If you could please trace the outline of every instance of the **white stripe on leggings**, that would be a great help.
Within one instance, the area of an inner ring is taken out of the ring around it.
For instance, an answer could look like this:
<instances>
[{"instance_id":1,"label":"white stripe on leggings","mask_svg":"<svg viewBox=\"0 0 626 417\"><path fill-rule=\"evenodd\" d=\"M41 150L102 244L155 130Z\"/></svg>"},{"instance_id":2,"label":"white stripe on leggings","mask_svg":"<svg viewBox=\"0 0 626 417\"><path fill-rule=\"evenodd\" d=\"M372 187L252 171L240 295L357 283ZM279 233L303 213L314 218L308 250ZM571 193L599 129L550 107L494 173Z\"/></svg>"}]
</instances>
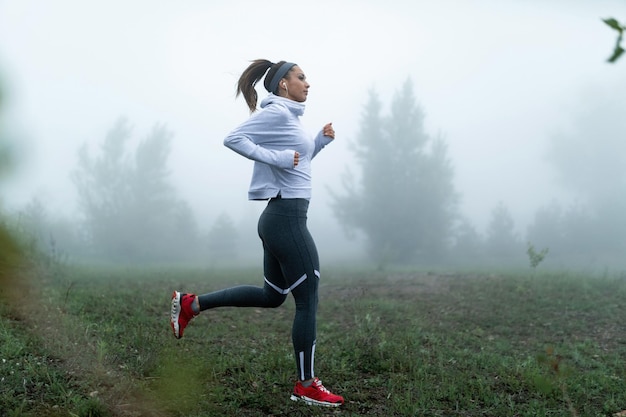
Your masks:
<instances>
[{"instance_id":1,"label":"white stripe on leggings","mask_svg":"<svg viewBox=\"0 0 626 417\"><path fill-rule=\"evenodd\" d=\"M300 375L300 379L301 381L305 380L304 361L304 351L300 351L298 355L299 356L300 370L301 374ZM310 363L311 369L310 367L311 378L315 378L314 371L314 361L315 355L316 341L314 341L312 346L311 355L311 365Z\"/></svg>"},{"instance_id":2,"label":"white stripe on leggings","mask_svg":"<svg viewBox=\"0 0 626 417\"><path fill-rule=\"evenodd\" d=\"M294 289L299 285L305 280L306 280L307 276L305 273L304 275L299 278L295 283L288 288L287 289L283 289L274 284L267 279L267 277L264 277L265 282L278 292L281 294L287 294ZM314 274L316 275L319 280L320 277L320 272L316 270L314 270Z\"/></svg>"},{"instance_id":3,"label":"white stripe on leggings","mask_svg":"<svg viewBox=\"0 0 626 417\"><path fill-rule=\"evenodd\" d=\"M312 346L311 361L311 377L314 378L315 378L314 371L314 363L315 355L316 341L314 341Z\"/></svg>"}]
</instances>

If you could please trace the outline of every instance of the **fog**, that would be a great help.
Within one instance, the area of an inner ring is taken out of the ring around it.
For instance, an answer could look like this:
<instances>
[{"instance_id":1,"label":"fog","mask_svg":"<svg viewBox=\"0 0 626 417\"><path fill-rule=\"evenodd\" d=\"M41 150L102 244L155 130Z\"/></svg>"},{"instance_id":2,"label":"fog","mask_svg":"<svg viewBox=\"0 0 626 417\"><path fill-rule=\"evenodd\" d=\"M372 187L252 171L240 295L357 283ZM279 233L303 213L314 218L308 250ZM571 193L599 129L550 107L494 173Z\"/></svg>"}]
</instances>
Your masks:
<instances>
[{"instance_id":1,"label":"fog","mask_svg":"<svg viewBox=\"0 0 626 417\"><path fill-rule=\"evenodd\" d=\"M331 121L338 136L313 162L314 189L309 219L322 256L336 255L338 245L350 255L360 252L358 241L346 240L329 207L328 188L339 189L341 173L355 163L350 144L355 142L368 92L374 88L386 106L408 77L413 81L416 97L425 111L428 132L444 135L455 170L455 184L461 195L461 210L482 232L494 207L502 201L511 211L519 234L524 234L537 209L555 200L567 204L577 197L564 186L548 160L551 139L578 124L582 114L626 90L626 62L607 63L617 36L600 19L610 17L626 20L625 1L407 1L355 0L300 3L236 1L106 1L0 1L0 79L6 91L4 107L6 134L12 140L17 164L9 179L0 184L4 209L18 209L37 195L53 213L74 213L77 195L69 174L76 165L78 148L85 142L94 151L121 115L134 125L134 141L142 140L158 122L175 133L169 165L173 181L181 197L190 203L201 226L207 228L225 211L238 223L257 216L265 204L246 200L252 163L224 147L222 141L228 132L249 116L243 98L235 98L235 83L251 59L287 60L300 64L311 85L303 123L312 134Z\"/></svg>"}]
</instances>

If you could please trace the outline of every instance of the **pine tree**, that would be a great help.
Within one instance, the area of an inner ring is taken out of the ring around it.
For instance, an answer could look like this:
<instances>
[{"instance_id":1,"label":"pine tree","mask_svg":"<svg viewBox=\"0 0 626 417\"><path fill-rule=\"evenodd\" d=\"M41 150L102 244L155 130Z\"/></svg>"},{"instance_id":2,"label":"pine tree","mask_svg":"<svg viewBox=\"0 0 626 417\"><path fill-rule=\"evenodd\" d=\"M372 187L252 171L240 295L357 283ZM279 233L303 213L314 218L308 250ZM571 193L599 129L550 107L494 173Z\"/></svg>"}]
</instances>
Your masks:
<instances>
[{"instance_id":1,"label":"pine tree","mask_svg":"<svg viewBox=\"0 0 626 417\"><path fill-rule=\"evenodd\" d=\"M520 258L524 252L523 246L518 236L515 231L515 223L511 213L507 206L501 201L492 211L487 230L486 243L486 249L487 255L491 257L494 262L503 264Z\"/></svg>"},{"instance_id":2,"label":"pine tree","mask_svg":"<svg viewBox=\"0 0 626 417\"><path fill-rule=\"evenodd\" d=\"M176 192L170 181L167 163L170 151L170 141L173 134L158 124L137 147L133 155L126 150L132 131L127 121L121 118L106 136L101 146L99 155L92 157L85 145L80 149L78 166L73 173L73 179L78 191L80 208L84 218L84 227L87 243L95 255L118 261L162 261L178 259L192 249L197 242L195 222L188 205L177 197Z\"/></svg>"},{"instance_id":3,"label":"pine tree","mask_svg":"<svg viewBox=\"0 0 626 417\"><path fill-rule=\"evenodd\" d=\"M361 126L353 147L360 174L355 178L349 170L344 177L344 193L340 194L331 190L332 206L338 218L350 234L359 229L365 235L370 257L381 265L390 262L436 261L444 255L456 211L457 196L452 183L453 171L444 141L440 138L434 140L426 133L424 125L425 114L416 101L411 80L407 80L392 100L390 116L383 118L381 101L375 92L371 91L363 112Z\"/></svg>"}]
</instances>

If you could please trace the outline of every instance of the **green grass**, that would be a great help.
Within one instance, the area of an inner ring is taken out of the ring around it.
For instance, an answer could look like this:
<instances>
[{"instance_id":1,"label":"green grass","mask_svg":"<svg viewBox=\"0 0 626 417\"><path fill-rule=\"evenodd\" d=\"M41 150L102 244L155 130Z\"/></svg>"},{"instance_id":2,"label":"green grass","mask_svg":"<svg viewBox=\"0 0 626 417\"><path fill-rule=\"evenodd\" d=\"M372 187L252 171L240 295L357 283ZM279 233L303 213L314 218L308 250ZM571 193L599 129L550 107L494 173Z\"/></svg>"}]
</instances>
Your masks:
<instances>
[{"instance_id":1,"label":"green grass","mask_svg":"<svg viewBox=\"0 0 626 417\"><path fill-rule=\"evenodd\" d=\"M572 273L432 274L417 272L325 271L321 279L316 370L328 388L345 396L347 403L338 410L311 408L288 400L296 376L290 334L294 306L291 297L281 308L268 310L227 308L203 313L189 325L182 340L174 340L168 325L169 297L173 288L201 293L234 284L261 282L259 270L213 271L170 269L157 272L137 269L65 269L33 286L12 308L3 306L0 335L0 409L8 416L325 416L610 416L626 408L626 315L623 301L626 296L626 280L622 277L586 277Z\"/></svg>"}]
</instances>

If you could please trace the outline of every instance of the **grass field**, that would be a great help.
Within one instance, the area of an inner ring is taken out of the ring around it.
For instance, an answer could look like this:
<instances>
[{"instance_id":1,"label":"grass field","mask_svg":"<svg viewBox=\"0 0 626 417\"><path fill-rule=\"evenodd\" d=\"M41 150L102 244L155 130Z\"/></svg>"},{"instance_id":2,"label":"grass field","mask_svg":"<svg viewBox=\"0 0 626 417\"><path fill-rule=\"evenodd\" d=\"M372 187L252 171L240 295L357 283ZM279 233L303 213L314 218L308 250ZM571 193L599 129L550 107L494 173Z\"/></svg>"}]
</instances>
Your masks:
<instances>
[{"instance_id":1,"label":"grass field","mask_svg":"<svg viewBox=\"0 0 626 417\"><path fill-rule=\"evenodd\" d=\"M289 332L294 309L291 297L282 307L270 310L226 308L203 313L189 325L182 340L173 339L168 322L171 290L204 292L235 284L260 282L259 271L160 270L63 268L41 280L34 280L14 297L15 304L0 307L0 416L310 416L612 416L626 409L626 342L626 277L589 277L571 273L446 274L404 271L386 272L325 270L321 279L316 370L326 386L346 398L346 404L338 409L313 408L288 400L296 374Z\"/></svg>"}]
</instances>

